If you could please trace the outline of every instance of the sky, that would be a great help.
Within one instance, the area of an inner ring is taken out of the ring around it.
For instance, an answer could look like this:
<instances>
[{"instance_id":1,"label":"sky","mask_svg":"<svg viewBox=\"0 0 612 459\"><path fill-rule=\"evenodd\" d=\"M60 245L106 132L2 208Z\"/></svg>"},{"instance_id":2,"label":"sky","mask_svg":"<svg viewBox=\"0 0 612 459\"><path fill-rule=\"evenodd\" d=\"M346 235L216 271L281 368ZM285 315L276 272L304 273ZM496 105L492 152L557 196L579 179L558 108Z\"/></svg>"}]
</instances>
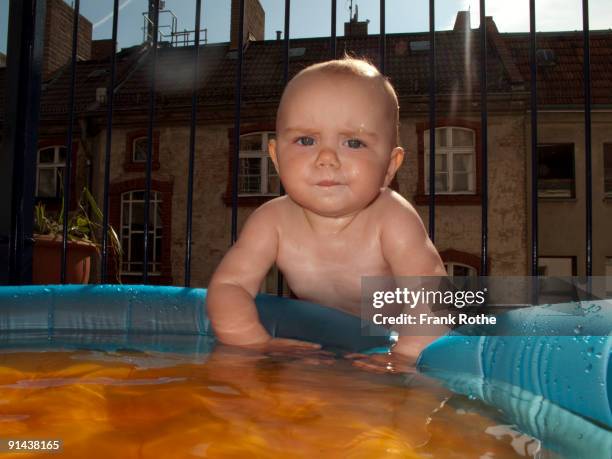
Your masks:
<instances>
[{"instance_id":1,"label":"sky","mask_svg":"<svg viewBox=\"0 0 612 459\"><path fill-rule=\"evenodd\" d=\"M290 37L330 36L331 0L292 0L290 15ZM536 0L536 27L539 31L582 30L582 0ZM419 32L428 30L428 0L386 0L386 33ZM525 32L529 30L529 0L487 0L486 5L486 16L492 16L500 32ZM147 0L120 0L119 27L119 49L143 42L143 12L147 10ZM208 43L229 41L230 0L203 0L202 28L208 28ZM93 39L111 38L113 0L80 0L81 12L93 25ZM436 5L436 30L452 29L457 11L470 10L472 27L479 27L479 0L437 0ZM265 34L267 39L275 39L275 30L282 30L284 25L284 0L260 0L266 15ZM612 0L589 0L589 18L591 30L612 29ZM195 23L195 0L166 0L165 7L173 12L177 19L179 30L193 30ZM370 19L369 33L378 33L380 25L379 16L379 0L352 0L358 7L360 20ZM0 0L0 52L6 52L9 0ZM337 0L337 35L343 34L343 23L349 19L349 0ZM160 17L160 26L169 25L171 16L167 12ZM73 0L63 0L70 4ZM161 29L167 32L168 28Z\"/></svg>"}]
</instances>

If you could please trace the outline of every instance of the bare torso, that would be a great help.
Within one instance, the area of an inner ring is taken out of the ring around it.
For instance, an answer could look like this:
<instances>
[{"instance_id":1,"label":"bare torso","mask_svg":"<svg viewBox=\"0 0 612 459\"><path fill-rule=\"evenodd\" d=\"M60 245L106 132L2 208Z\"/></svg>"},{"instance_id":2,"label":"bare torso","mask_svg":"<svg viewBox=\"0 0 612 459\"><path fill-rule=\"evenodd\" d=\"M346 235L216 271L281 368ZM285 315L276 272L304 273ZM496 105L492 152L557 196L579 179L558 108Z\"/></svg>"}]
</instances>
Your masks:
<instances>
[{"instance_id":1,"label":"bare torso","mask_svg":"<svg viewBox=\"0 0 612 459\"><path fill-rule=\"evenodd\" d=\"M303 209L287 197L280 198L277 203L280 217L278 222L279 238L277 265L283 273L292 292L301 299L337 308L356 315L360 314L361 280L363 276L388 276L392 274L389 264L384 258L380 240L383 219L391 217L388 211L392 200L390 191L385 191L369 206L347 221L345 226L335 231L321 232L312 225Z\"/></svg>"}]
</instances>

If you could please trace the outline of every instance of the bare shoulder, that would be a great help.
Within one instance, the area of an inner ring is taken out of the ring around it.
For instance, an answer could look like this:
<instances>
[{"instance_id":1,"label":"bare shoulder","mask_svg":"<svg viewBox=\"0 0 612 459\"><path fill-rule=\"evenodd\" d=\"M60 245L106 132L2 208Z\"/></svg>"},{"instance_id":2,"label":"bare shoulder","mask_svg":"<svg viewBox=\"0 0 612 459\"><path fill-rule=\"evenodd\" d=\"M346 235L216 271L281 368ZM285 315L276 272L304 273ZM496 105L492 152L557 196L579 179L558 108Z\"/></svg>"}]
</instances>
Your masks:
<instances>
[{"instance_id":1,"label":"bare shoulder","mask_svg":"<svg viewBox=\"0 0 612 459\"><path fill-rule=\"evenodd\" d=\"M382 212L380 217L383 221L381 225L381 244L384 256L389 262L395 275L405 276L418 275L445 275L444 267L437 251L428 236L427 231L417 211L407 200L397 193L391 190L385 190L382 196Z\"/></svg>"},{"instance_id":2,"label":"bare shoulder","mask_svg":"<svg viewBox=\"0 0 612 459\"><path fill-rule=\"evenodd\" d=\"M377 217L382 219L382 228L389 226L397 227L399 225L415 225L418 227L423 227L422 221L418 213L411 203L398 193L390 189L385 189L381 194L377 202L378 207L377 212Z\"/></svg>"},{"instance_id":3,"label":"bare shoulder","mask_svg":"<svg viewBox=\"0 0 612 459\"><path fill-rule=\"evenodd\" d=\"M289 210L286 196L282 196L270 200L260 206L253 211L249 217L245 226L245 230L250 226L263 226L270 229L279 225Z\"/></svg>"}]
</instances>

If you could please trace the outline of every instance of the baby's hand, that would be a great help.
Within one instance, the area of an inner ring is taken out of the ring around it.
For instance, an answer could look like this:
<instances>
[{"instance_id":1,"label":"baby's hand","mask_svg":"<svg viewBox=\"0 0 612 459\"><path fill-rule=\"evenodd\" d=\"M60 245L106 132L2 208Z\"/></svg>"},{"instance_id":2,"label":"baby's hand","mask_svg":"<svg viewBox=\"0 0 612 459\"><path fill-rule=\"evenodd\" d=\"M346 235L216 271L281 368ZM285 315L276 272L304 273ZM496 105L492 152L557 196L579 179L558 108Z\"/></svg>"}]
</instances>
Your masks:
<instances>
[{"instance_id":1,"label":"baby's hand","mask_svg":"<svg viewBox=\"0 0 612 459\"><path fill-rule=\"evenodd\" d=\"M320 344L292 339L282 338L272 338L265 343L247 346L246 347L259 351L267 355L293 358L297 358L309 364L332 364L334 359L334 354L330 352L321 350Z\"/></svg>"}]
</instances>

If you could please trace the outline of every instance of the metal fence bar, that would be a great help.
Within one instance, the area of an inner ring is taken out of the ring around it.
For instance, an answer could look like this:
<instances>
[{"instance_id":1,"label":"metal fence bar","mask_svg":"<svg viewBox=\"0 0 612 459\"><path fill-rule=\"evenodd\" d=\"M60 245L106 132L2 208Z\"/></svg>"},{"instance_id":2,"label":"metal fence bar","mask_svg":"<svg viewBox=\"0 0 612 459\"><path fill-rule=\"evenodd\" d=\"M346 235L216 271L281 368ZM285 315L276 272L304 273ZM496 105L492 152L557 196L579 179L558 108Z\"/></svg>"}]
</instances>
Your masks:
<instances>
[{"instance_id":1,"label":"metal fence bar","mask_svg":"<svg viewBox=\"0 0 612 459\"><path fill-rule=\"evenodd\" d=\"M435 51L435 0L429 0L429 146L430 150L429 177L429 213L428 230L431 241L435 244L435 158L436 150L435 139L436 117L436 84Z\"/></svg>"},{"instance_id":2,"label":"metal fence bar","mask_svg":"<svg viewBox=\"0 0 612 459\"><path fill-rule=\"evenodd\" d=\"M143 284L147 284L148 280L148 267L149 229L150 199L152 175L153 137L153 130L155 114L156 90L156 77L158 38L159 16L159 0L154 0L154 15L152 35L152 42L150 52L150 76L151 80L150 84L148 124L147 137L146 179L144 201L144 226L143 243L144 247L143 266L143 273L142 280Z\"/></svg>"},{"instance_id":3,"label":"metal fence bar","mask_svg":"<svg viewBox=\"0 0 612 459\"><path fill-rule=\"evenodd\" d=\"M73 127L74 121L75 99L76 73L76 63L78 39L80 0L76 0L74 6L72 39L70 88L69 93L69 115L66 152L65 167L63 185L63 234L61 264L61 284L66 283L66 272L68 241L68 216L70 207L72 159L73 147Z\"/></svg>"},{"instance_id":4,"label":"metal fence bar","mask_svg":"<svg viewBox=\"0 0 612 459\"><path fill-rule=\"evenodd\" d=\"M290 40L290 12L291 4L290 0L285 0L284 21L284 35L283 58L283 68L284 86L287 85L289 78L289 62ZM278 269L277 276L277 296L283 296L283 273ZM280 195L284 195L285 193L282 183L280 183Z\"/></svg>"},{"instance_id":5,"label":"metal fence bar","mask_svg":"<svg viewBox=\"0 0 612 459\"><path fill-rule=\"evenodd\" d=\"M386 65L385 67L386 59L386 42L385 7L385 0L380 0L380 26L379 49L379 68L380 72L384 75L386 70Z\"/></svg>"},{"instance_id":6,"label":"metal fence bar","mask_svg":"<svg viewBox=\"0 0 612 459\"><path fill-rule=\"evenodd\" d=\"M592 276L592 204L592 156L591 133L591 80L590 57L590 40L588 0L582 0L583 20L583 67L584 101L584 118L585 140L585 155L586 181L585 185L586 213L586 276Z\"/></svg>"},{"instance_id":7,"label":"metal fence bar","mask_svg":"<svg viewBox=\"0 0 612 459\"><path fill-rule=\"evenodd\" d=\"M200 35L201 0L196 0L195 25L194 60L193 65L193 79L191 109L189 149L188 182L186 219L186 241L184 286L190 287L191 275L192 234L193 195L193 186L195 155L196 128L197 110L197 101L199 77L198 66L199 57Z\"/></svg>"},{"instance_id":8,"label":"metal fence bar","mask_svg":"<svg viewBox=\"0 0 612 459\"><path fill-rule=\"evenodd\" d=\"M239 22L236 78L235 101L234 140L234 147L232 167L232 195L231 203L232 207L231 224L231 244L235 243L237 239L237 218L238 196L239 153L240 149L241 94L242 80L243 48L244 18L244 14L245 0L240 0L239 5Z\"/></svg>"},{"instance_id":9,"label":"metal fence bar","mask_svg":"<svg viewBox=\"0 0 612 459\"><path fill-rule=\"evenodd\" d=\"M535 0L529 0L530 30L530 86L531 90L530 99L531 121L531 255L530 266L531 276L538 276L538 233L539 229L538 218L538 126L537 91L537 69L536 52L537 48L536 37L536 27Z\"/></svg>"},{"instance_id":10,"label":"metal fence bar","mask_svg":"<svg viewBox=\"0 0 612 459\"><path fill-rule=\"evenodd\" d=\"M481 192L482 199L481 208L481 259L480 276L486 276L488 272L488 130L487 121L488 117L487 106L487 60L486 29L485 0L480 0L480 63L481 127L481 147L482 151Z\"/></svg>"},{"instance_id":11,"label":"metal fence bar","mask_svg":"<svg viewBox=\"0 0 612 459\"><path fill-rule=\"evenodd\" d=\"M105 153L104 180L103 188L104 192L103 213L102 247L101 264L101 283L107 283L108 245L109 209L110 157L111 157L112 139L112 126L114 102L114 91L116 75L116 56L119 6L119 0L114 0L113 11L112 36L112 48L110 74L107 90L107 123ZM117 235L121 238L121 232ZM119 264L122 261L118 260Z\"/></svg>"},{"instance_id":12,"label":"metal fence bar","mask_svg":"<svg viewBox=\"0 0 612 459\"><path fill-rule=\"evenodd\" d=\"M46 1L40 0L10 1L7 46L7 59L5 97L6 102L3 140L0 155L0 192L3 198L0 202L0 284L14 284L32 283L32 244L34 196L39 113L40 109L41 80L46 9Z\"/></svg>"},{"instance_id":13,"label":"metal fence bar","mask_svg":"<svg viewBox=\"0 0 612 459\"><path fill-rule=\"evenodd\" d=\"M337 33L336 29L337 15L337 0L331 0L331 35L330 40L331 58L336 60L337 56Z\"/></svg>"}]
</instances>

